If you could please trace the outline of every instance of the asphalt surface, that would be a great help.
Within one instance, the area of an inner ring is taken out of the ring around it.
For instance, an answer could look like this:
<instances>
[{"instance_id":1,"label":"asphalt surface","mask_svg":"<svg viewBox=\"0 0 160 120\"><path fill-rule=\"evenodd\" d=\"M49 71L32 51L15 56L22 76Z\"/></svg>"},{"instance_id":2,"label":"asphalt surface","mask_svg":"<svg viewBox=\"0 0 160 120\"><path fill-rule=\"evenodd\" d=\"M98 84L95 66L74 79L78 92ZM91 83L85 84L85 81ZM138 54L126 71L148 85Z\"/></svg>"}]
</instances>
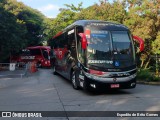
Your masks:
<instances>
[{"instance_id":1,"label":"asphalt surface","mask_svg":"<svg viewBox=\"0 0 160 120\"><path fill-rule=\"evenodd\" d=\"M29 74L25 77L21 78L0 78L0 111L155 111L160 111L160 86L144 85L138 84L135 89L130 89L114 91L108 91L92 93L81 90L74 90L70 82L58 75L53 75L51 69L40 69L39 71L33 74ZM156 119L160 119L160 117L153 117L155 118L147 117L114 117L116 118L110 117L53 117L44 118L0 118L0 120L107 120L113 119L122 120L128 120L141 119L145 120ZM96 112L92 114L97 114Z\"/></svg>"}]
</instances>

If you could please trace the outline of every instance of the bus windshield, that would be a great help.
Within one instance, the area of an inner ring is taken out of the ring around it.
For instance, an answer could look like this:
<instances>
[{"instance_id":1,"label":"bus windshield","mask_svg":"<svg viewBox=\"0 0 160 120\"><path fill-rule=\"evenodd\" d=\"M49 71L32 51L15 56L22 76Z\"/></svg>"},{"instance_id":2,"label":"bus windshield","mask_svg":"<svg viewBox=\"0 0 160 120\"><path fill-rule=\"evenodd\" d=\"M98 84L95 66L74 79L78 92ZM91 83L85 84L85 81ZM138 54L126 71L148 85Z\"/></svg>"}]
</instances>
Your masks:
<instances>
[{"instance_id":1,"label":"bus windshield","mask_svg":"<svg viewBox=\"0 0 160 120\"><path fill-rule=\"evenodd\" d=\"M132 43L129 35L127 31L114 31L96 30L91 30L90 38L88 38L88 43L87 56L88 64L91 65L107 67L113 67L113 65L114 61L118 61L122 63L123 63L121 67L123 66L124 67L129 66L134 64L133 44ZM126 63L127 61L127 65Z\"/></svg>"},{"instance_id":2,"label":"bus windshield","mask_svg":"<svg viewBox=\"0 0 160 120\"><path fill-rule=\"evenodd\" d=\"M35 55L41 55L41 50L39 49L28 49L30 50L30 54L34 56Z\"/></svg>"},{"instance_id":3,"label":"bus windshield","mask_svg":"<svg viewBox=\"0 0 160 120\"><path fill-rule=\"evenodd\" d=\"M91 31L91 37L88 41L88 50L87 48L88 55L88 59L93 60L104 60L109 59L107 60L111 59L111 43L110 36L108 31Z\"/></svg>"},{"instance_id":4,"label":"bus windshield","mask_svg":"<svg viewBox=\"0 0 160 120\"><path fill-rule=\"evenodd\" d=\"M133 54L132 43L128 34L127 31L112 31L111 34L112 34L113 48L113 53L115 57L115 59L121 59L119 60L124 59L131 59L129 58L133 59Z\"/></svg>"}]
</instances>

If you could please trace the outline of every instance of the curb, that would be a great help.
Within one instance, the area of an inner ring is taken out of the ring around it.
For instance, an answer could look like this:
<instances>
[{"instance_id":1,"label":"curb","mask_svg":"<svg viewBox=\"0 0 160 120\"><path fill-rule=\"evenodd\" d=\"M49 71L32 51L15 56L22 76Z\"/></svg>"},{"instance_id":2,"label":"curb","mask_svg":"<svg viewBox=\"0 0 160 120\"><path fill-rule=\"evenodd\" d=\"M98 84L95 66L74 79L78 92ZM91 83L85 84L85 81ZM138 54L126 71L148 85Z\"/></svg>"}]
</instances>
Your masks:
<instances>
[{"instance_id":1,"label":"curb","mask_svg":"<svg viewBox=\"0 0 160 120\"><path fill-rule=\"evenodd\" d=\"M137 81L138 85L139 84L152 85L160 85L160 82L151 82L141 81Z\"/></svg>"}]
</instances>

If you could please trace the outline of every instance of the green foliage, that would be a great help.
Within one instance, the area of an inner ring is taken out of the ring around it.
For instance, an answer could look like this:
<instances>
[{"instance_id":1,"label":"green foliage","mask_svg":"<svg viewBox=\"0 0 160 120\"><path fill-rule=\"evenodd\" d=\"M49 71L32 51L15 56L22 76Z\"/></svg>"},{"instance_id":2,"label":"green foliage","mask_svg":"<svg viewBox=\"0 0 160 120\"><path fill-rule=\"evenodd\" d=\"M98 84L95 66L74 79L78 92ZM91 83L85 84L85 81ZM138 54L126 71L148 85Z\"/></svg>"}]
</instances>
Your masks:
<instances>
[{"instance_id":1,"label":"green foliage","mask_svg":"<svg viewBox=\"0 0 160 120\"><path fill-rule=\"evenodd\" d=\"M156 54L160 54L160 31L158 31L156 39L153 41L152 42L152 52Z\"/></svg>"},{"instance_id":2,"label":"green foliage","mask_svg":"<svg viewBox=\"0 0 160 120\"><path fill-rule=\"evenodd\" d=\"M2 4L0 4L0 14L1 12L0 16L1 20L0 18L0 57L1 55L0 62L1 62L7 58L8 56L9 58L10 53L13 51L17 52L25 46L26 40L24 37L26 33L26 28L23 23L18 22L15 16L9 12L5 10L2 6Z\"/></svg>"},{"instance_id":3,"label":"green foliage","mask_svg":"<svg viewBox=\"0 0 160 120\"><path fill-rule=\"evenodd\" d=\"M128 5L128 12L127 17L124 21L124 24L128 26L133 34L138 36L144 39L145 41L145 48L144 52L138 54L140 54L141 65L139 67L143 68L147 68L149 64L151 59L150 57L153 52L154 54L156 50L158 53L158 49L160 48L156 48L158 44L159 37L157 36L160 28L160 20L159 11L160 1L154 0L156 1L144 0L127 0L126 5L127 7ZM157 37L157 41L156 39Z\"/></svg>"},{"instance_id":4,"label":"green foliage","mask_svg":"<svg viewBox=\"0 0 160 120\"><path fill-rule=\"evenodd\" d=\"M153 80L153 76L151 74L148 69L142 69L138 71L137 75L137 79L142 80L149 81Z\"/></svg>"},{"instance_id":5,"label":"green foliage","mask_svg":"<svg viewBox=\"0 0 160 120\"><path fill-rule=\"evenodd\" d=\"M14 52L14 53L28 46L33 45L37 45L41 43L45 38L43 35L43 30L44 28L43 23L44 19L46 19L40 12L29 7L24 5L24 4L15 0L1 0L0 5L0 57L0 62L2 62L8 58L9 58L10 54Z\"/></svg>"},{"instance_id":6,"label":"green foliage","mask_svg":"<svg viewBox=\"0 0 160 120\"><path fill-rule=\"evenodd\" d=\"M76 19L93 19L100 20L111 21L115 21L119 23L123 23L123 21L126 15L126 11L124 5L121 3L123 2L115 1L112 3L100 1L100 4L94 4L94 5L82 10L80 13L76 15Z\"/></svg>"},{"instance_id":7,"label":"green foliage","mask_svg":"<svg viewBox=\"0 0 160 120\"><path fill-rule=\"evenodd\" d=\"M75 16L80 12L83 10L82 5L82 3L80 3L79 2L78 7L74 6L73 4L71 5L66 4L64 5L68 8L62 8L61 7L60 12L55 19L47 19L45 22L46 29L44 30L44 34L48 37L48 41L50 37L51 38L57 33L66 27L71 24L75 21L77 20Z\"/></svg>"},{"instance_id":8,"label":"green foliage","mask_svg":"<svg viewBox=\"0 0 160 120\"><path fill-rule=\"evenodd\" d=\"M152 72L148 69L140 69L137 74L137 79L141 81L160 81L160 77L155 76L155 74L154 73L150 73Z\"/></svg>"},{"instance_id":9,"label":"green foliage","mask_svg":"<svg viewBox=\"0 0 160 120\"><path fill-rule=\"evenodd\" d=\"M75 12L81 12L79 11L83 10L82 5L83 3L82 2L78 4L78 7L77 7L72 4L71 5L65 4L66 7Z\"/></svg>"},{"instance_id":10,"label":"green foliage","mask_svg":"<svg viewBox=\"0 0 160 120\"><path fill-rule=\"evenodd\" d=\"M153 81L158 82L160 81L160 77L155 77L157 76L153 77Z\"/></svg>"}]
</instances>

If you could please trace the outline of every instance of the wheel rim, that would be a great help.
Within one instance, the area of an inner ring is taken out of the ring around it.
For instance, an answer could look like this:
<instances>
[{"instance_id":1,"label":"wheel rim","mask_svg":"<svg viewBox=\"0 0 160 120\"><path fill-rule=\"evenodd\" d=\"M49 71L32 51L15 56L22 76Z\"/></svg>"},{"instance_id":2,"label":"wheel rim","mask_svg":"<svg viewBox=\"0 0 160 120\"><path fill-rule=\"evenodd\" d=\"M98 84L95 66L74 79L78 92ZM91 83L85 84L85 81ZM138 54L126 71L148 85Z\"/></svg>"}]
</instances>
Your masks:
<instances>
[{"instance_id":1,"label":"wheel rim","mask_svg":"<svg viewBox=\"0 0 160 120\"><path fill-rule=\"evenodd\" d=\"M76 82L75 76L75 72L73 72L72 75L72 83L75 88L77 87Z\"/></svg>"}]
</instances>

